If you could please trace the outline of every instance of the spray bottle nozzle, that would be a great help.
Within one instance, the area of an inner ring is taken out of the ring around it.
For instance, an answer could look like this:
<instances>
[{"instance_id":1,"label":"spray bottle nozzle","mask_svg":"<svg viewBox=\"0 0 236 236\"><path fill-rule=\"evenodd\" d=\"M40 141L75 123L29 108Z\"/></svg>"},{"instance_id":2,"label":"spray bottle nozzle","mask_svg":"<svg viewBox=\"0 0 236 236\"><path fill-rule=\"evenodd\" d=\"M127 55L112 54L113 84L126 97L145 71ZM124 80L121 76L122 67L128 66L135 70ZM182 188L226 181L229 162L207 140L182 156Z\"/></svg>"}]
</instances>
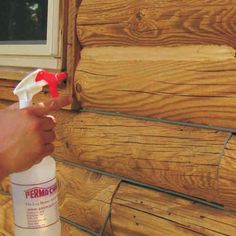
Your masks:
<instances>
[{"instance_id":1,"label":"spray bottle nozzle","mask_svg":"<svg viewBox=\"0 0 236 236\"><path fill-rule=\"evenodd\" d=\"M67 78L67 73L65 72L56 73L56 74L48 72L44 70L40 70L42 71L39 71L35 79L36 82L44 80L48 84L50 91L52 97L56 97L58 96L57 85L58 84Z\"/></svg>"},{"instance_id":2,"label":"spray bottle nozzle","mask_svg":"<svg viewBox=\"0 0 236 236\"><path fill-rule=\"evenodd\" d=\"M39 69L35 71L25 77L17 86L14 90L13 93L19 97L20 107L21 108L27 107L27 106L31 105L33 96L41 91L43 86L48 85L50 90L51 96L54 97L58 96L57 85L59 83L67 77L67 73L63 72L54 74L41 69Z\"/></svg>"}]
</instances>

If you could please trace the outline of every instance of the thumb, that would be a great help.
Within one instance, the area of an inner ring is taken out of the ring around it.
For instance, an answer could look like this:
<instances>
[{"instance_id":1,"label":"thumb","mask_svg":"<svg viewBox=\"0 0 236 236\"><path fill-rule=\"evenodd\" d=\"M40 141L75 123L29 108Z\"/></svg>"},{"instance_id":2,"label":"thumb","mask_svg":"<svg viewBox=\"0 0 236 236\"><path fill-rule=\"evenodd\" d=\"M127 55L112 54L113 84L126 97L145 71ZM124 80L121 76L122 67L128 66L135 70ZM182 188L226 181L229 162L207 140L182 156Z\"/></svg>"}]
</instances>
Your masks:
<instances>
[{"instance_id":1,"label":"thumb","mask_svg":"<svg viewBox=\"0 0 236 236\"><path fill-rule=\"evenodd\" d=\"M72 103L72 97L70 96L61 96L59 97L53 98L47 101L40 103L37 104L37 105L26 108L27 109L33 114L37 116L45 116L49 114L51 112L59 110L63 107L68 105Z\"/></svg>"}]
</instances>

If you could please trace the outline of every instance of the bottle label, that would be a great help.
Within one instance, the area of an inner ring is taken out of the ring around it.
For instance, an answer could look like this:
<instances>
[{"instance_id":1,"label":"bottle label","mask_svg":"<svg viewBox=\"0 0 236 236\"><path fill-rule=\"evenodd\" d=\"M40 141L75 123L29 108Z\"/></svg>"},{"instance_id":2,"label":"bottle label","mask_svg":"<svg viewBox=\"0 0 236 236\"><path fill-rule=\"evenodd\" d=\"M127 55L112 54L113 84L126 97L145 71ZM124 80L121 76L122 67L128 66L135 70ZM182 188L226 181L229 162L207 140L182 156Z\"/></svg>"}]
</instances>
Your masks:
<instances>
[{"instance_id":1,"label":"bottle label","mask_svg":"<svg viewBox=\"0 0 236 236\"><path fill-rule=\"evenodd\" d=\"M12 183L12 194L13 200L14 212L15 226L26 229L36 229L48 227L55 224L59 221L58 202L57 197L57 187L56 178L55 178L47 182L31 185L24 185Z\"/></svg>"}]
</instances>

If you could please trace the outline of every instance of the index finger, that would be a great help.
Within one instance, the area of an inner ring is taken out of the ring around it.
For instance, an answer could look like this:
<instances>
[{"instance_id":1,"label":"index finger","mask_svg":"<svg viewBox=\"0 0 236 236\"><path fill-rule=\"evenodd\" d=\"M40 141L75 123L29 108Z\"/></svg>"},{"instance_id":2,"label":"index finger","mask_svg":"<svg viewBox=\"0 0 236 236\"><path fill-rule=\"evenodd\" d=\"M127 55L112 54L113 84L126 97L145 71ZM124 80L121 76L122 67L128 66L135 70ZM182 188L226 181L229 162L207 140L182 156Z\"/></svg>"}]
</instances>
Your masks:
<instances>
[{"instance_id":1,"label":"index finger","mask_svg":"<svg viewBox=\"0 0 236 236\"><path fill-rule=\"evenodd\" d=\"M72 103L72 97L70 96L61 96L59 97L53 98L49 100L38 104L34 106L27 108L25 109L29 109L34 115L39 116L43 116L47 115L51 112L59 110L63 107L68 105Z\"/></svg>"}]
</instances>

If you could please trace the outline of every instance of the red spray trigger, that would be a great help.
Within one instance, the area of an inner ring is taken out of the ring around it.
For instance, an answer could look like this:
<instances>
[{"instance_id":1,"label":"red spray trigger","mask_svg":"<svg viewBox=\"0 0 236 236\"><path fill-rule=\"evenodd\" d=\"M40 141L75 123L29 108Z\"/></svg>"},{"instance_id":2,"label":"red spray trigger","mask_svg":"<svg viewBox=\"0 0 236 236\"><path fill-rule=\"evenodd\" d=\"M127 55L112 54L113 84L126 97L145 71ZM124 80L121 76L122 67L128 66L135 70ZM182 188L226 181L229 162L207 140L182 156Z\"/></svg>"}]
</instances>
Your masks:
<instances>
[{"instance_id":1,"label":"red spray trigger","mask_svg":"<svg viewBox=\"0 0 236 236\"><path fill-rule=\"evenodd\" d=\"M57 85L58 84L67 78L67 74L66 72L54 73L56 74L43 70L41 70L37 75L35 79L36 82L39 81L43 80L46 81L49 87L50 91L52 97L56 97L58 96Z\"/></svg>"}]
</instances>

